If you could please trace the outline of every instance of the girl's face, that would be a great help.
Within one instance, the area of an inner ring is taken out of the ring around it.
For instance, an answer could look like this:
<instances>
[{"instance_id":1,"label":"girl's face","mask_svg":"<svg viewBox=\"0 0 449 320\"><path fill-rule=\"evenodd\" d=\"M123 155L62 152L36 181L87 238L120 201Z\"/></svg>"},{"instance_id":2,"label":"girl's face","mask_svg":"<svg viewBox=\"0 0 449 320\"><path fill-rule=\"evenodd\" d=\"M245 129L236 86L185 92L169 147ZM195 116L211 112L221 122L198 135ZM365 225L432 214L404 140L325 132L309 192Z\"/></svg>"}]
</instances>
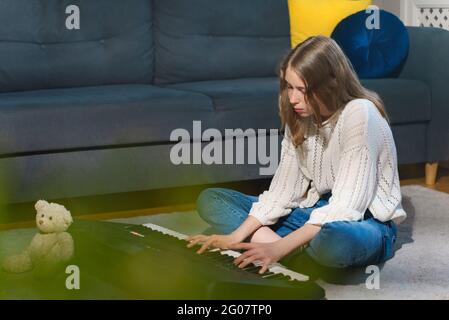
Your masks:
<instances>
[{"instance_id":1,"label":"girl's face","mask_svg":"<svg viewBox=\"0 0 449 320\"><path fill-rule=\"evenodd\" d=\"M308 117L312 115L312 111L310 106L305 102L305 85L301 78L289 67L286 70L285 79L287 83L287 88L289 100L296 114L302 117Z\"/></svg>"},{"instance_id":2,"label":"girl's face","mask_svg":"<svg viewBox=\"0 0 449 320\"><path fill-rule=\"evenodd\" d=\"M299 116L304 117L308 117L313 115L311 107L306 103L305 98L305 84L301 78L289 67L286 70L285 79L287 83L287 87L289 100L295 112ZM320 106L320 113L323 119L324 120L332 115L324 106Z\"/></svg>"}]
</instances>

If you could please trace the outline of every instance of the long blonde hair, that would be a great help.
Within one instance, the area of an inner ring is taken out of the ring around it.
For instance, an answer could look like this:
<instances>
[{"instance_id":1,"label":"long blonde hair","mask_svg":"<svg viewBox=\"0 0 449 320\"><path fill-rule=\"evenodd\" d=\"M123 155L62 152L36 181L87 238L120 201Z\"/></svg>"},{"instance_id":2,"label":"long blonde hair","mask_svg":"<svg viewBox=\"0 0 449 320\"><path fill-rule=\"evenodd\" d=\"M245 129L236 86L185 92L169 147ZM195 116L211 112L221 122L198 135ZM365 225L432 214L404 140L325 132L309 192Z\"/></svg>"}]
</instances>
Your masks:
<instances>
[{"instance_id":1,"label":"long blonde hair","mask_svg":"<svg viewBox=\"0 0 449 320\"><path fill-rule=\"evenodd\" d=\"M336 42L332 39L324 36L313 36L293 48L281 63L279 73L280 80L279 101L279 113L283 129L288 125L293 143L298 148L304 141L308 123L311 119L300 117L295 113L289 100L285 76L287 68L291 68L305 83L305 101L312 109L312 118L319 128L323 123L320 111L320 105L324 105L332 114L331 119L337 117L347 103L354 99L367 99L373 102L383 117L389 122L388 116L383 103L378 94L363 87L350 62Z\"/></svg>"}]
</instances>

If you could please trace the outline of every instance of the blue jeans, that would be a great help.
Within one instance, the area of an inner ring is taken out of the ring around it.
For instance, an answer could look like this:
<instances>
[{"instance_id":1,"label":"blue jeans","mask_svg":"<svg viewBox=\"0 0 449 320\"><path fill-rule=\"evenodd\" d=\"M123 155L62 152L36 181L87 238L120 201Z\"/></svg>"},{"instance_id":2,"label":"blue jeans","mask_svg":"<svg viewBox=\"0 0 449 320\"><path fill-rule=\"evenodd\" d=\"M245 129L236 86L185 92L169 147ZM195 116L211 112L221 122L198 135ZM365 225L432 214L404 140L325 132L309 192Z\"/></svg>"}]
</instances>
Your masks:
<instances>
[{"instance_id":1,"label":"blue jeans","mask_svg":"<svg viewBox=\"0 0 449 320\"><path fill-rule=\"evenodd\" d=\"M362 221L337 221L324 224L319 232L309 243L305 251L315 262L325 267L340 268L363 266L385 262L393 256L393 246L397 233L395 224L391 221L383 223L373 218L372 214L367 210ZM253 203L258 201L258 197L248 195L234 190L222 188L209 188L202 191L197 200L197 209L200 216L213 227L207 233L217 233L226 234L230 233L240 226L247 217ZM296 208L288 215L280 218L276 224L268 226L280 236L284 237L304 225L308 219L313 209L327 205L331 193L322 196L315 206L310 208Z\"/></svg>"}]
</instances>

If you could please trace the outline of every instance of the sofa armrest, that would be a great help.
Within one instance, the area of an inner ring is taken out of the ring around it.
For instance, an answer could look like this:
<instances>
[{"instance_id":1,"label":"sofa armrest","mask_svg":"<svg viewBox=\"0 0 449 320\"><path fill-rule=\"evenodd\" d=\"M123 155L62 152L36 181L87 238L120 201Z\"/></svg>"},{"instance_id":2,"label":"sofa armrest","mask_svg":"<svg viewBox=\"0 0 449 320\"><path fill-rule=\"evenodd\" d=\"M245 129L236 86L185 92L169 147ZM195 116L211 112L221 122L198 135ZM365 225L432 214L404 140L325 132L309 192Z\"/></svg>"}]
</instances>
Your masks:
<instances>
[{"instance_id":1,"label":"sofa armrest","mask_svg":"<svg viewBox=\"0 0 449 320\"><path fill-rule=\"evenodd\" d=\"M420 80L428 84L431 91L431 122L430 120L427 136L427 161L432 161L449 160L449 31L435 28L413 27L408 27L410 42L410 48L408 57L403 67L400 78L404 78Z\"/></svg>"}]
</instances>

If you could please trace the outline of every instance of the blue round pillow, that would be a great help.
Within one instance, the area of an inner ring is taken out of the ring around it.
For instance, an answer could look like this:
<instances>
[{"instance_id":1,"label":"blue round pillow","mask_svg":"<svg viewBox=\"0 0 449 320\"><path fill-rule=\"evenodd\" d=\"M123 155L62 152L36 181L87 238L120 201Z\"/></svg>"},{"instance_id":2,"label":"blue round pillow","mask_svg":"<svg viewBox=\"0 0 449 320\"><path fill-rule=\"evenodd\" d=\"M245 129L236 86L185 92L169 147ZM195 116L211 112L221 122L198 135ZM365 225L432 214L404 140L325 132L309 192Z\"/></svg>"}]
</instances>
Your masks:
<instances>
[{"instance_id":1,"label":"blue round pillow","mask_svg":"<svg viewBox=\"0 0 449 320\"><path fill-rule=\"evenodd\" d=\"M372 78L393 77L398 75L407 57L409 49L409 39L407 30L401 20L394 15L384 10L379 10L378 26L374 25L373 12L368 10L358 12L342 20L335 28L331 36L341 47L351 62L357 74L361 78Z\"/></svg>"}]
</instances>

